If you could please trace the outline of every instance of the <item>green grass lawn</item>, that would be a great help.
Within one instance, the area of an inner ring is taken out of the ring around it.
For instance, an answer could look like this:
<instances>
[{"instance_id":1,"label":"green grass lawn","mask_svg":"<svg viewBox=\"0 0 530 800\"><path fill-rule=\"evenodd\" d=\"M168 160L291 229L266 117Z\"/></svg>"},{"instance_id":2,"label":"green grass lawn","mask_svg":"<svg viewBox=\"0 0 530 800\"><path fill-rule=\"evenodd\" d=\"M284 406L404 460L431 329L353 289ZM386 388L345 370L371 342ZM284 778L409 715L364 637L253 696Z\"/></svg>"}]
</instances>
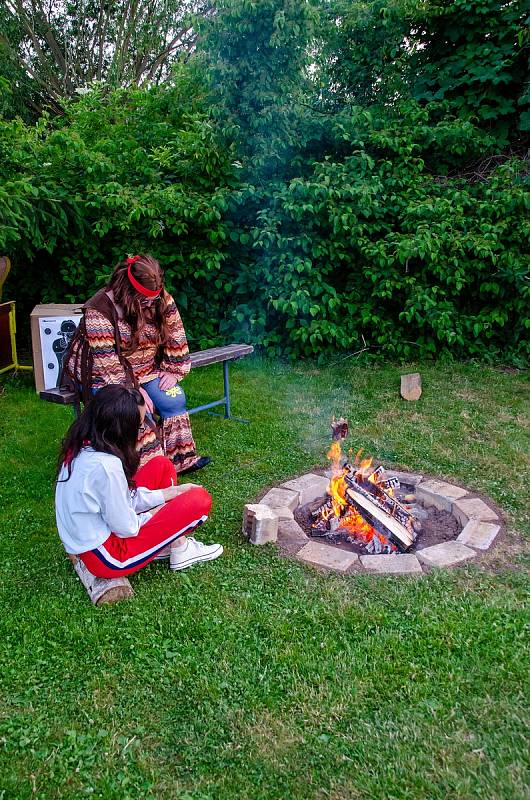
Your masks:
<instances>
[{"instance_id":1,"label":"green grass lawn","mask_svg":"<svg viewBox=\"0 0 530 800\"><path fill-rule=\"evenodd\" d=\"M205 541L222 541L226 554L219 560L176 575L158 562L131 579L136 597L115 607L93 608L61 549L54 525L53 480L58 443L71 420L71 411L39 402L27 378L4 378L0 407L0 596L0 798L178 798L182 800L317 798L517 800L526 796L528 644L526 607L528 578L527 544L530 533L529 376L476 365L408 365L422 372L424 397L407 405L398 395L400 367L390 365L362 367L346 360L332 368L274 365L255 359L232 368L233 413L250 419L248 426L201 414L192 418L199 449L215 460L199 477L215 497L211 520L201 532ZM329 576L281 557L275 547L253 548L240 537L242 507L265 487L324 463L332 414L349 417L352 444L390 465L454 479L490 496L506 513L507 535L479 564L416 579ZM184 384L192 404L221 395L221 369L213 367L194 371Z\"/></svg>"}]
</instances>

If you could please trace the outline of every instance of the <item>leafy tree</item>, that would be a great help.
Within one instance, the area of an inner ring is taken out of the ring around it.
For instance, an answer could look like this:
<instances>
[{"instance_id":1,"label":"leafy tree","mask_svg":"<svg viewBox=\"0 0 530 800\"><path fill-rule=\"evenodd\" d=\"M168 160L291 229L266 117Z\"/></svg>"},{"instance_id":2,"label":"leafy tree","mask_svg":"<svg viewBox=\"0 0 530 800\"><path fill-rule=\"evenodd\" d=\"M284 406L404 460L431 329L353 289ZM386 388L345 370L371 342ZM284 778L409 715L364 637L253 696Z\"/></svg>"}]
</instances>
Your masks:
<instances>
[{"instance_id":1,"label":"leafy tree","mask_svg":"<svg viewBox=\"0 0 530 800\"><path fill-rule=\"evenodd\" d=\"M43 101L60 110L64 98L71 97L95 82L103 82L112 87L154 85L167 78L172 63L180 57L189 55L194 46L195 36L191 20L192 14L209 12L208 0L116 0L112 2L97 0L67 0L46 4L39 0L0 0L0 42L4 50L39 90Z\"/></svg>"},{"instance_id":2,"label":"leafy tree","mask_svg":"<svg viewBox=\"0 0 530 800\"><path fill-rule=\"evenodd\" d=\"M495 131L500 142L504 143L520 135L520 131L530 131L530 30L528 26L530 11L529 0L452 0L430 0L416 18L415 38L418 46L412 59L414 96L421 101L447 100L451 109L460 117L474 120L481 125Z\"/></svg>"},{"instance_id":3,"label":"leafy tree","mask_svg":"<svg viewBox=\"0 0 530 800\"><path fill-rule=\"evenodd\" d=\"M321 17L320 35L319 72L321 79L321 99L327 107L339 108L343 105L365 105L376 102L386 103L408 97L409 62L416 45L413 34L413 20L416 4L406 0L369 0L365 2L352 2L348 0L325 0Z\"/></svg>"},{"instance_id":4,"label":"leafy tree","mask_svg":"<svg viewBox=\"0 0 530 800\"><path fill-rule=\"evenodd\" d=\"M266 179L284 172L289 166L292 155L297 149L297 123L300 116L300 104L306 84L304 70L309 66L311 58L310 48L317 16L314 3L309 0L261 0L257 3L250 0L220 0L216 5L216 14L202 23L198 48L205 59L210 77L212 98L219 110L221 120L228 119L239 128L239 150L243 160L243 173L254 179L259 175Z\"/></svg>"},{"instance_id":5,"label":"leafy tree","mask_svg":"<svg viewBox=\"0 0 530 800\"><path fill-rule=\"evenodd\" d=\"M361 3L351 3L347 0L327 0L325 7L321 68L324 83L323 98L331 105L383 103L395 105L411 97L425 103L440 102L440 116L450 114L465 119L472 119L485 129L495 131L498 143L504 145L530 129L530 35L528 26L530 0L511 0L501 3L496 0L426 0L420 4L405 0L371 0Z\"/></svg>"},{"instance_id":6,"label":"leafy tree","mask_svg":"<svg viewBox=\"0 0 530 800\"><path fill-rule=\"evenodd\" d=\"M102 281L125 252L147 250L160 257L195 344L204 346L235 337L259 344L270 354L324 358L351 351L401 358L416 356L502 358L521 363L529 357L529 168L527 158L498 153L509 132L513 137L524 90L521 54L527 55L519 17L507 18L511 33L491 37L495 43L517 41L504 62L509 80L496 73L485 82L471 80L473 62L452 58L467 51L464 35L454 47L442 37L436 52L436 24L448 32L463 8L461 0L451 0L451 16L430 0L416 8L401 0L352 4L336 0L316 5L285 0L219 0L215 15L199 24L197 49L189 60L176 64L161 85L113 90L99 85L65 105L62 116L43 115L34 126L0 119L0 248L14 256L13 286L18 300L84 299ZM494 16L516 8L510 1L495 10L489 0L470 0L469 41L475 46L482 35L475 13L481 6ZM453 69L452 77L441 95L429 81L440 81ZM488 169L467 168L487 153ZM506 86L511 106L506 110L501 101ZM480 114L487 106L496 109L492 118ZM484 85L494 100L484 101ZM450 89L462 77L461 91Z\"/></svg>"}]
</instances>

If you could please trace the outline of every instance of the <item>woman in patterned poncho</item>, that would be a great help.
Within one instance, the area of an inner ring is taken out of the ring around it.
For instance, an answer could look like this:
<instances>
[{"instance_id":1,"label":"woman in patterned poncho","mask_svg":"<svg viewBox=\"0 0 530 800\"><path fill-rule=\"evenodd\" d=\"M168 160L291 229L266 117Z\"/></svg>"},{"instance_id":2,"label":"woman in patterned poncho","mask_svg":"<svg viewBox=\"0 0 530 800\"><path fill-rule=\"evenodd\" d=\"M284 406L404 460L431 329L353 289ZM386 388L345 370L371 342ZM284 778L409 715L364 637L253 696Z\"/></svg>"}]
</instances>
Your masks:
<instances>
[{"instance_id":1,"label":"woman in patterned poncho","mask_svg":"<svg viewBox=\"0 0 530 800\"><path fill-rule=\"evenodd\" d=\"M211 459L197 456L184 394L179 384L190 370L189 350L182 321L173 299L164 289L163 272L157 260L147 254L126 258L117 265L108 284L84 305L84 317L73 340L65 365L65 372L82 389L85 402L99 389L110 384L137 386L143 394L150 416L156 410L161 417L158 432L150 421L140 427L138 443L141 467L154 456L165 454L174 461L177 472L190 472L205 466Z\"/></svg>"}]
</instances>

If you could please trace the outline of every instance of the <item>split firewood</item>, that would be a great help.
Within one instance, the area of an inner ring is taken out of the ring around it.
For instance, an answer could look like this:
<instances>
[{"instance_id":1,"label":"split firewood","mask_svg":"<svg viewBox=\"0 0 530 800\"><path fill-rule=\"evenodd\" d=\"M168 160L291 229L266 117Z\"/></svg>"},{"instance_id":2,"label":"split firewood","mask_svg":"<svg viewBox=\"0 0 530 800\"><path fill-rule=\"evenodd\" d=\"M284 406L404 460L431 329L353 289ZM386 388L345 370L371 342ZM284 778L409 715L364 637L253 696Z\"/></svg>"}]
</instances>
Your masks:
<instances>
[{"instance_id":1,"label":"split firewood","mask_svg":"<svg viewBox=\"0 0 530 800\"><path fill-rule=\"evenodd\" d=\"M414 541L414 536L403 524L380 508L376 503L356 488L350 486L347 490L347 495L350 502L359 510L361 514L366 511L384 527L387 538L391 538L399 544L400 548L404 551L408 550L412 545Z\"/></svg>"},{"instance_id":2,"label":"split firewood","mask_svg":"<svg viewBox=\"0 0 530 800\"><path fill-rule=\"evenodd\" d=\"M415 401L419 399L422 393L421 376L419 373L412 373L401 376L401 386L400 393L403 398L408 401Z\"/></svg>"},{"instance_id":3,"label":"split firewood","mask_svg":"<svg viewBox=\"0 0 530 800\"><path fill-rule=\"evenodd\" d=\"M99 606L106 604L111 604L133 596L134 592L130 583L126 577L120 577L109 579L98 578L89 571L82 560L69 554L69 558L73 564L75 571L86 590L93 604Z\"/></svg>"}]
</instances>

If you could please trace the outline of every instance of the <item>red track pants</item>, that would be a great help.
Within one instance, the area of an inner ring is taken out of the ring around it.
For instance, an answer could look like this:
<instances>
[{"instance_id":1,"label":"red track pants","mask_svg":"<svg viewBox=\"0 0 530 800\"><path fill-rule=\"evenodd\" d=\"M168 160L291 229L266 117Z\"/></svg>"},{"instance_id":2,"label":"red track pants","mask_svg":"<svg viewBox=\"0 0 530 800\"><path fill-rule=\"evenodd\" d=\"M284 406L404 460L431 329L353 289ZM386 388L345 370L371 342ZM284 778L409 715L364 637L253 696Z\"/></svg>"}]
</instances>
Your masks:
<instances>
[{"instance_id":1,"label":"red track pants","mask_svg":"<svg viewBox=\"0 0 530 800\"><path fill-rule=\"evenodd\" d=\"M181 536L191 532L199 525L206 521L211 507L211 496L204 488L193 488L170 501L142 526L135 537L122 538L112 533L102 545L79 556L93 575L103 578L129 575L139 570L151 561L164 548ZM163 489L178 483L174 464L165 456L156 456L139 469L135 477L136 485L151 489Z\"/></svg>"}]
</instances>

